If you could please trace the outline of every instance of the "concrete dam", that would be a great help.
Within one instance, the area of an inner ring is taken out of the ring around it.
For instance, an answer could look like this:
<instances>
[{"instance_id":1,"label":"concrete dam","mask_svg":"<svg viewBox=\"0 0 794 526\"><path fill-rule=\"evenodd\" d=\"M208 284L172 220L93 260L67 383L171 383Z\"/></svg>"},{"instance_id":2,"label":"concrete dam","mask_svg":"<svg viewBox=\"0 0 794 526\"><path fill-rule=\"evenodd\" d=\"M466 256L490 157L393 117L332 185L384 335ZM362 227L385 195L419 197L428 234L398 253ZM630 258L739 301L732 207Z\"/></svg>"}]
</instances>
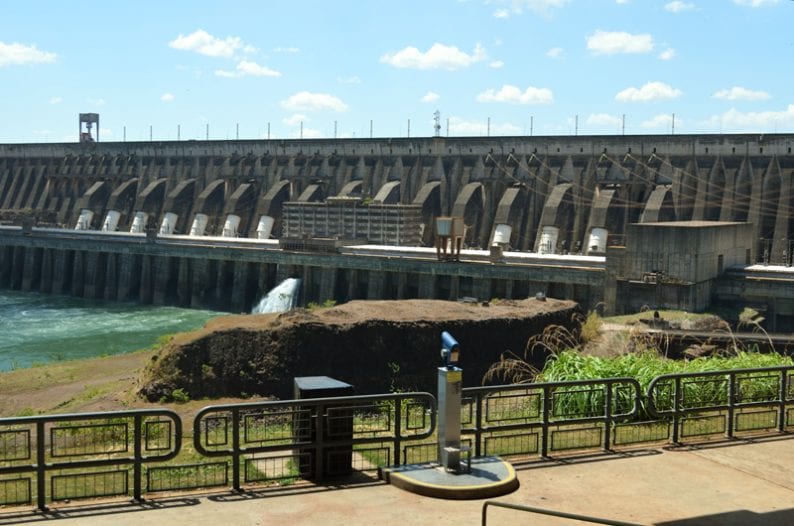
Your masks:
<instances>
[{"instance_id":1,"label":"concrete dam","mask_svg":"<svg viewBox=\"0 0 794 526\"><path fill-rule=\"evenodd\" d=\"M610 252L626 246L630 225L684 222L751 224L742 237L748 256L743 280L753 264L792 265L793 135L733 135L332 139L144 142L0 145L0 287L102 298L245 311L283 278L303 278L302 303L371 298L517 298L542 293L592 306L616 295L606 292ZM462 217L462 253L454 261L440 261L435 251L437 217ZM634 281L647 278L626 273L660 271L656 263L627 264L624 256L619 271ZM735 285L708 288L710 298L722 290L736 297Z\"/></svg>"}]
</instances>

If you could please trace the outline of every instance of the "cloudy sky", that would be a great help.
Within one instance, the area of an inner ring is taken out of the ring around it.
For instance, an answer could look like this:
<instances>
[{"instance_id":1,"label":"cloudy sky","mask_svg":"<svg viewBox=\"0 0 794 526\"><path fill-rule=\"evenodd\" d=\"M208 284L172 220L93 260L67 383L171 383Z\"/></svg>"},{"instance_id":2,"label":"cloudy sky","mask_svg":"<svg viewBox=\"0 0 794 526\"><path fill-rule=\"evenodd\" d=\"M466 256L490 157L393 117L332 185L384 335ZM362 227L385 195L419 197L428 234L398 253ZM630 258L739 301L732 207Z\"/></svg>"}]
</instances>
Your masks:
<instances>
[{"instance_id":1,"label":"cloudy sky","mask_svg":"<svg viewBox=\"0 0 794 526\"><path fill-rule=\"evenodd\" d=\"M442 136L608 134L628 134L783 132L794 131L794 31L794 1L778 0L434 0L148 1L23 1L4 4L0 18L0 142L65 142L77 140L79 112L100 113L102 141L198 139L247 139L270 138L397 137L433 135L434 111L439 111Z\"/></svg>"}]
</instances>

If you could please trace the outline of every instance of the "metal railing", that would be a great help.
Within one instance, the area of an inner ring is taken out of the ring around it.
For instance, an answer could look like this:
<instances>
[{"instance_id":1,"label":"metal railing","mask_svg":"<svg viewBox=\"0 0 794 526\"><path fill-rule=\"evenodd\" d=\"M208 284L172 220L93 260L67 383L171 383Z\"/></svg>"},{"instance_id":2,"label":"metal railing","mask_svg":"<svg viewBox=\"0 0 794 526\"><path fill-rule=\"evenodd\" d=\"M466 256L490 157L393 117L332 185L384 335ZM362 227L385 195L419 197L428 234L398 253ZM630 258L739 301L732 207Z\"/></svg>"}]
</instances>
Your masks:
<instances>
[{"instance_id":1,"label":"metal railing","mask_svg":"<svg viewBox=\"0 0 794 526\"><path fill-rule=\"evenodd\" d=\"M179 415L166 409L21 417L0 419L0 505L35 504L43 510L50 501L130 494L139 501L144 493L210 487L230 487L239 490L246 484L289 482L301 478L320 481L323 477L410 463L436 461L436 399L428 393L394 393L388 394L205 406L195 417L192 436L195 453L178 457L184 436ZM543 458L558 452L614 448L631 444L709 439L712 434L783 433L794 427L794 366L663 375L654 379L643 397L638 381L631 378L620 378L468 388L462 390L462 443L471 447L474 455L526 456L536 454ZM640 421L646 412L658 420Z\"/></svg>"},{"instance_id":2,"label":"metal railing","mask_svg":"<svg viewBox=\"0 0 794 526\"><path fill-rule=\"evenodd\" d=\"M495 501L487 501L483 503L481 518L481 522L482 526L487 526L487 511L489 507L497 507L542 515L593 523L612 526L642 526L641 524L594 517L590 516L563 512L534 507Z\"/></svg>"},{"instance_id":3,"label":"metal railing","mask_svg":"<svg viewBox=\"0 0 794 526\"><path fill-rule=\"evenodd\" d=\"M180 417L171 410L158 409L6 418L0 419L0 476L11 475L17 478L0 477L0 504L29 504L33 502L34 490L37 507L45 511L47 502L79 498L99 497L128 494L130 473L124 466L132 466L132 495L137 501L142 499L143 465L152 462L162 462L175 458L180 451L182 432Z\"/></svg>"},{"instance_id":4,"label":"metal railing","mask_svg":"<svg viewBox=\"0 0 794 526\"><path fill-rule=\"evenodd\" d=\"M263 482L293 477L317 479L348 473L356 460L359 465L398 465L402 464L401 449L403 443L426 440L434 434L436 419L436 400L431 394L419 392L309 399L209 406L199 411L194 420L194 446L197 452L206 457L232 457L232 487L240 491L243 482Z\"/></svg>"},{"instance_id":5,"label":"metal railing","mask_svg":"<svg viewBox=\"0 0 794 526\"><path fill-rule=\"evenodd\" d=\"M539 453L541 457L547 457L549 452L599 446L607 450L611 448L613 427L615 423L633 418L638 414L642 391L637 380L632 378L611 378L605 379L493 386L463 389L462 434L473 435L473 448L476 456L495 454L522 454Z\"/></svg>"},{"instance_id":6,"label":"metal railing","mask_svg":"<svg viewBox=\"0 0 794 526\"><path fill-rule=\"evenodd\" d=\"M682 436L687 437L723 434L730 439L738 432L778 431L782 433L792 421L794 407L794 365L762 368L726 370L704 372L669 374L654 378L649 385L646 397L648 412L656 418L672 420L672 442L678 444Z\"/></svg>"}]
</instances>

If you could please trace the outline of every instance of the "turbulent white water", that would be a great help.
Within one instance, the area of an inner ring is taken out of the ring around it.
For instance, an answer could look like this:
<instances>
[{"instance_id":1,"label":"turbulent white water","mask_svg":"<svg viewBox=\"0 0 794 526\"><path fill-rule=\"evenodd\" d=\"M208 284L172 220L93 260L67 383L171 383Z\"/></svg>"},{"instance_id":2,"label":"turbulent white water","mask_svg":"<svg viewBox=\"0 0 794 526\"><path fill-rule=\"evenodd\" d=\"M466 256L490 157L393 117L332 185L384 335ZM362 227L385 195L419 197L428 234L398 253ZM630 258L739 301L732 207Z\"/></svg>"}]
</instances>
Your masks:
<instances>
[{"instance_id":1,"label":"turbulent white water","mask_svg":"<svg viewBox=\"0 0 794 526\"><path fill-rule=\"evenodd\" d=\"M151 306L93 301L78 298L13 291L0 291L0 371L55 361L124 353L149 347L161 336L200 328L208 319L223 314L216 312L158 306Z\"/></svg>"},{"instance_id":2,"label":"turbulent white water","mask_svg":"<svg viewBox=\"0 0 794 526\"><path fill-rule=\"evenodd\" d=\"M299 289L300 289L301 280L297 278L288 278L268 292L252 310L252 314L285 312L297 307Z\"/></svg>"}]
</instances>

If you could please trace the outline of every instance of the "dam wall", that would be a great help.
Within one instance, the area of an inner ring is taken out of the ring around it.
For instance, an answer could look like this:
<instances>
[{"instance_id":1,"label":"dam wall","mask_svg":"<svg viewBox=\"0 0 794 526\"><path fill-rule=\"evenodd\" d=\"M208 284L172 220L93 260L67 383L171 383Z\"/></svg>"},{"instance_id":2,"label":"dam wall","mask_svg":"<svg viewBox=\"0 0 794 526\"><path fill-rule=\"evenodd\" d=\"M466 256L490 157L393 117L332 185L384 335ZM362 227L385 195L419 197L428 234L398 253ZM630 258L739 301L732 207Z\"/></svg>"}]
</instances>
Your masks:
<instances>
[{"instance_id":1,"label":"dam wall","mask_svg":"<svg viewBox=\"0 0 794 526\"><path fill-rule=\"evenodd\" d=\"M0 144L0 223L18 224L23 216L32 216L39 225L75 228L82 210L92 211L84 226L95 231L103 228L111 211L118 213L113 229L124 232L134 229L137 214L158 230L166 221L174 233L187 235L200 217L206 235L221 235L230 228L229 216L236 216L232 235L254 238L263 216L273 223L269 235L278 239L282 235L285 203L321 203L330 198L355 196L374 204L419 206L422 211L422 245L432 245L433 217L453 215L464 217L467 228L463 246L488 249L498 225L509 225L509 249L523 251L546 250L551 253L587 253L603 249L597 238L605 236L617 244L629 224L639 222L705 220L753 222L757 256L773 261L790 256L789 240L794 237L791 215L794 135L785 134L745 135L682 135L550 137L408 138L141 142L62 144Z\"/></svg>"},{"instance_id":2,"label":"dam wall","mask_svg":"<svg viewBox=\"0 0 794 526\"><path fill-rule=\"evenodd\" d=\"M604 276L603 258L586 257L528 258L508 264L489 260L487 256L440 263L432 250L408 257L395 257L359 247L352 247L343 251L317 253L282 250L275 241L253 241L206 238L198 240L185 236L150 236L121 233L92 233L52 229L0 227L0 288L77 296L86 298L203 308L235 312L247 312L270 290L286 278L301 278L300 303L344 302L356 299L458 299L468 297L486 301L496 298L525 298L541 292L551 297L571 298L590 308L602 299Z\"/></svg>"}]
</instances>

